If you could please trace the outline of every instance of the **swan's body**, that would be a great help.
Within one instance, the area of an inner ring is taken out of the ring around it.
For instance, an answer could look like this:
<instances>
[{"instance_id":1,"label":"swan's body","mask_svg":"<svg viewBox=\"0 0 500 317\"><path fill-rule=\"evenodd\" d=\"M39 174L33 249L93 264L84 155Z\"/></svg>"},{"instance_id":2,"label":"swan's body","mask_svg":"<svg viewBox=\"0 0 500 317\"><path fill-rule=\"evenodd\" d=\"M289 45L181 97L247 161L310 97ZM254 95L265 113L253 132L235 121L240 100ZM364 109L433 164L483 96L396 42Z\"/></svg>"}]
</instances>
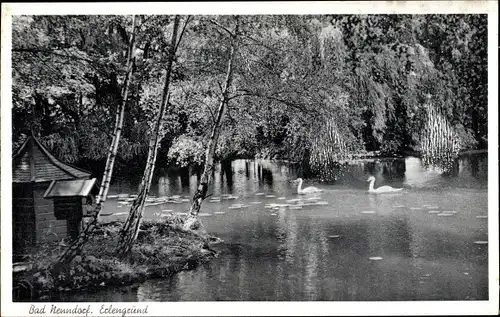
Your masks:
<instances>
[{"instance_id":1,"label":"swan's body","mask_svg":"<svg viewBox=\"0 0 500 317\"><path fill-rule=\"evenodd\" d=\"M313 193L322 192L322 190L313 186L305 187L307 188L302 188L303 179L299 178L295 181L298 182L297 193L300 194L306 194Z\"/></svg>"},{"instance_id":2,"label":"swan's body","mask_svg":"<svg viewBox=\"0 0 500 317\"><path fill-rule=\"evenodd\" d=\"M368 192L373 193L390 193L399 192L403 190L403 188L394 188L390 186L382 186L378 188L375 189L374 187L375 179L373 176L370 176L367 181L368 182L370 182L369 188Z\"/></svg>"}]
</instances>

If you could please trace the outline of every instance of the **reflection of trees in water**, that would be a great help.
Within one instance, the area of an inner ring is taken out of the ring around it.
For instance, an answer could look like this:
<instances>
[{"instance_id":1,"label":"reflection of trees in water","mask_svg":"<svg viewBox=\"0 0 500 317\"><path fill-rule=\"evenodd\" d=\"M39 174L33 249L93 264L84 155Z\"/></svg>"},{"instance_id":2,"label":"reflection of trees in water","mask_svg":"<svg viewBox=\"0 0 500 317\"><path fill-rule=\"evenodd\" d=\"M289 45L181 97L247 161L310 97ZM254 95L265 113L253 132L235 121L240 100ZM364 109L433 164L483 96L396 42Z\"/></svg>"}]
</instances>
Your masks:
<instances>
[{"instance_id":1,"label":"reflection of trees in water","mask_svg":"<svg viewBox=\"0 0 500 317\"><path fill-rule=\"evenodd\" d=\"M250 299L252 294L251 295L250 291L249 283L251 283L248 278L248 272L249 270L248 259L244 256L240 262L238 270L238 289L239 299L241 300Z\"/></svg>"},{"instance_id":2,"label":"reflection of trees in water","mask_svg":"<svg viewBox=\"0 0 500 317\"><path fill-rule=\"evenodd\" d=\"M408 257L412 256L411 244L412 238L411 229L409 225L406 217L402 218L393 218L389 221L385 222L385 229L386 235L383 241L383 246L392 253Z\"/></svg>"},{"instance_id":3,"label":"reflection of trees in water","mask_svg":"<svg viewBox=\"0 0 500 317\"><path fill-rule=\"evenodd\" d=\"M364 171L365 175L374 175L377 179L392 180L403 180L405 176L406 168L405 161L402 159L392 159L388 160L379 160L369 161L364 164Z\"/></svg>"},{"instance_id":4,"label":"reflection of trees in water","mask_svg":"<svg viewBox=\"0 0 500 317\"><path fill-rule=\"evenodd\" d=\"M209 186L208 190L208 194L211 195L217 195L222 192L223 188L223 183L221 174L220 170L220 166L216 165L212 172L212 182L211 186Z\"/></svg>"},{"instance_id":5,"label":"reflection of trees in water","mask_svg":"<svg viewBox=\"0 0 500 317\"><path fill-rule=\"evenodd\" d=\"M368 248L365 257L380 257L385 258L384 261L387 261L391 254L390 249L387 249L388 240L390 234L385 226L385 221L367 219L368 224L366 233L368 237ZM377 261L371 261L367 259L367 269L364 275L358 277L358 283L364 284L367 287L362 292L368 292L376 295L371 297L378 300L383 293L379 292L379 289L390 289L387 275L383 273L383 268L379 267Z\"/></svg>"},{"instance_id":6,"label":"reflection of trees in water","mask_svg":"<svg viewBox=\"0 0 500 317\"><path fill-rule=\"evenodd\" d=\"M408 177L414 178L422 173L422 179L427 179L426 172L436 171L448 181L452 178L459 178L460 182L464 183L463 179L477 180L486 183L488 171L488 152L464 154L457 158L442 156L424 156L420 158L414 158L423 169L415 169L406 159L366 159L354 161L338 167L342 176L331 184L345 184L355 188L367 188L366 179L369 174L377 177L377 186L381 186L394 180L399 182L408 181ZM307 177L295 163L275 162L263 160L238 160L222 162L215 167L213 177L213 193L217 195L223 191L231 193L235 190L243 189L247 192L252 192L272 189L280 191L287 180L291 180L298 176ZM202 171L198 168L161 169L157 172L150 191L151 194L170 195L190 192L192 195L197 186ZM112 185L112 191L118 193L132 193L138 188L135 179L117 175ZM414 173L411 177L408 173Z\"/></svg>"},{"instance_id":7,"label":"reflection of trees in water","mask_svg":"<svg viewBox=\"0 0 500 317\"><path fill-rule=\"evenodd\" d=\"M181 192L182 190L181 182L180 181L180 177L175 173L170 173L163 177L160 177L159 181L163 182L164 187L164 191L160 193L163 195L169 195L172 193Z\"/></svg>"},{"instance_id":8,"label":"reflection of trees in water","mask_svg":"<svg viewBox=\"0 0 500 317\"><path fill-rule=\"evenodd\" d=\"M274 299L277 300L286 300L286 291L283 286L283 282L286 278L285 276L287 268L286 269L285 265L283 261L276 261L275 268L276 268L275 272L274 293Z\"/></svg>"},{"instance_id":9,"label":"reflection of trees in water","mask_svg":"<svg viewBox=\"0 0 500 317\"><path fill-rule=\"evenodd\" d=\"M205 289L205 293L198 297L201 299L210 300L245 299L240 292L246 287L245 283L247 271L245 250L246 246L236 243L228 244L224 244L225 250L223 251L225 255L223 259L214 259L210 264L199 267L191 274L197 276L196 280L189 280L179 281L178 285L172 288L172 291L181 289L185 294L186 298L191 299L194 293L200 293L199 289ZM208 294L211 298L206 298ZM224 283L217 282L222 280Z\"/></svg>"},{"instance_id":10,"label":"reflection of trees in water","mask_svg":"<svg viewBox=\"0 0 500 317\"><path fill-rule=\"evenodd\" d=\"M193 188L193 184L196 188L199 177L199 173L194 169L186 167L168 171L164 170L160 173L157 174L159 175L158 179L153 182L150 192L152 193L156 192L154 186L157 186L158 190L158 195L171 195L178 194L184 192L191 192Z\"/></svg>"},{"instance_id":11,"label":"reflection of trees in water","mask_svg":"<svg viewBox=\"0 0 500 317\"><path fill-rule=\"evenodd\" d=\"M346 175L349 170L349 164L347 163L332 162L326 165L321 167L317 167L316 171L312 171L310 165L306 162L299 163L291 164L291 165L296 173L297 177L305 178L309 178L316 177L326 182L333 184L340 182L342 183Z\"/></svg>"},{"instance_id":12,"label":"reflection of trees in water","mask_svg":"<svg viewBox=\"0 0 500 317\"><path fill-rule=\"evenodd\" d=\"M308 178L314 175L313 171L312 173L309 164L307 160L305 160L298 163L293 164L293 167L296 171L297 177L306 178Z\"/></svg>"},{"instance_id":13,"label":"reflection of trees in water","mask_svg":"<svg viewBox=\"0 0 500 317\"><path fill-rule=\"evenodd\" d=\"M373 248L372 252L387 252L395 254L403 254L407 256L411 255L410 249L411 233L411 229L406 215L398 214L391 214L382 221L376 218L369 217L365 219L368 230L369 240L373 245L369 248L381 247L380 251ZM393 195L388 194L386 195L368 195L370 209L376 210L380 213L384 213L388 208L392 208Z\"/></svg>"},{"instance_id":14,"label":"reflection of trees in water","mask_svg":"<svg viewBox=\"0 0 500 317\"><path fill-rule=\"evenodd\" d=\"M277 300L281 299L285 300L290 297L290 287L289 282L295 283L295 281L291 281L287 278L288 274L293 273L294 267L295 267L297 243L298 227L295 214L287 212L285 209L279 209L277 217L277 225L275 231L276 240L280 243L277 248L276 271L276 276L274 290L275 297Z\"/></svg>"},{"instance_id":15,"label":"reflection of trees in water","mask_svg":"<svg viewBox=\"0 0 500 317\"><path fill-rule=\"evenodd\" d=\"M223 193L233 193L242 191L246 193L251 193L262 190L279 190L282 188L274 188L282 186L282 180L289 180L290 168L287 162L275 162L263 160L236 160L234 161L223 161L215 166L212 176L213 180L212 187L212 191L216 195ZM168 171L164 170L158 180L153 186L159 186L159 193L170 194L178 194L184 192L192 192L197 186L200 178L201 170L194 168L173 169Z\"/></svg>"},{"instance_id":16,"label":"reflection of trees in water","mask_svg":"<svg viewBox=\"0 0 500 317\"><path fill-rule=\"evenodd\" d=\"M199 179L199 175L195 174L196 175L191 175L190 179L189 196L192 197L196 191L197 189L198 184L200 177Z\"/></svg>"},{"instance_id":17,"label":"reflection of trees in water","mask_svg":"<svg viewBox=\"0 0 500 317\"><path fill-rule=\"evenodd\" d=\"M258 179L258 168L259 166L257 160L254 160L253 165L253 170L254 174L253 172L254 179Z\"/></svg>"},{"instance_id":18,"label":"reflection of trees in water","mask_svg":"<svg viewBox=\"0 0 500 317\"><path fill-rule=\"evenodd\" d=\"M158 192L159 196L162 196L167 195L168 191L168 186L166 177L159 177L158 182Z\"/></svg>"},{"instance_id":19,"label":"reflection of trees in water","mask_svg":"<svg viewBox=\"0 0 500 317\"><path fill-rule=\"evenodd\" d=\"M364 276L356 276L356 280L355 284L367 286L361 292L360 297L370 297L376 300L389 297L395 300L401 299L414 291L408 287L407 283L411 283L418 279L418 272L411 267L407 270L404 270L408 278L406 281L399 278L397 271L389 270L388 267L383 265L384 262L397 263L401 261L405 262L413 256L412 243L414 239L412 229L406 215L392 213L382 218L368 218L364 220L367 231L363 234L368 237L368 243L365 257L374 257L379 256L383 258L382 262L376 261L367 261L366 263ZM386 202L382 200L382 196L374 198L379 211L384 208ZM378 293L381 288L386 291Z\"/></svg>"},{"instance_id":20,"label":"reflection of trees in water","mask_svg":"<svg viewBox=\"0 0 500 317\"><path fill-rule=\"evenodd\" d=\"M215 270L210 278L216 280L223 281L226 283L213 283L220 289L209 290L209 293L216 293L221 295L217 299L249 300L262 299L268 295L272 296L272 292L274 288L267 288L267 282L272 280L278 270L275 265L264 265L270 263L277 263L279 262L275 244L261 243L265 241L275 240L275 226L269 225L269 223L260 219L248 218L244 214L232 228L231 237L232 244L224 244L225 250L223 250L224 258L216 263ZM287 275L286 269L281 272ZM263 256L265 259L261 260Z\"/></svg>"},{"instance_id":21,"label":"reflection of trees in water","mask_svg":"<svg viewBox=\"0 0 500 317\"><path fill-rule=\"evenodd\" d=\"M368 160L360 160L354 161L348 164L347 163L338 167L340 177L333 183L346 184L359 188L363 188L367 187L366 183L366 179L371 175L375 176L379 181L382 180L393 181L391 180L404 181L405 177L406 167L404 159L398 159L382 160L374 159Z\"/></svg>"},{"instance_id":22,"label":"reflection of trees in water","mask_svg":"<svg viewBox=\"0 0 500 317\"><path fill-rule=\"evenodd\" d=\"M233 176L232 162L230 161L223 161L220 163L221 173L221 185L225 184L226 186L227 184L228 191L231 192L233 191L233 185L234 181Z\"/></svg>"},{"instance_id":23,"label":"reflection of trees in water","mask_svg":"<svg viewBox=\"0 0 500 317\"><path fill-rule=\"evenodd\" d=\"M325 227L323 220L311 218L306 222L299 222L300 225L299 230L300 233L298 246L296 252L297 261L301 264L299 273L302 277L300 282L303 286L304 300L323 300L326 298L332 298L332 293L339 289L339 285L335 285L334 290L327 286L339 275L345 277L347 272L338 272L342 265L339 260L345 252L351 252L352 245L343 245L342 241L351 241L350 236L352 228L343 224L339 225ZM331 233L342 234L342 240L332 240L327 237ZM317 278L320 276L330 276L331 280L327 281Z\"/></svg>"},{"instance_id":24,"label":"reflection of trees in water","mask_svg":"<svg viewBox=\"0 0 500 317\"><path fill-rule=\"evenodd\" d=\"M393 159L395 160L381 162L382 168L382 175L383 175L385 179L394 180L404 180L406 169L405 161L402 159Z\"/></svg>"},{"instance_id":25,"label":"reflection of trees in water","mask_svg":"<svg viewBox=\"0 0 500 317\"><path fill-rule=\"evenodd\" d=\"M386 160L365 160L352 163L345 168L346 172L342 181L344 183L356 186L365 187L364 181L369 174L377 177L378 185L382 186L384 181L390 182L394 180L402 182L406 180L406 178L408 160L404 159L388 159ZM445 177L469 177L479 179L486 180L487 176L487 153L479 154L467 154L449 161L441 161L438 157L430 158L428 157L416 158L424 169L420 171L411 168L412 172L423 173L430 171L436 171Z\"/></svg>"},{"instance_id":26,"label":"reflection of trees in water","mask_svg":"<svg viewBox=\"0 0 500 317\"><path fill-rule=\"evenodd\" d=\"M306 269L306 290L309 294L310 300L322 300L326 295L322 292L319 291L323 289L324 281L318 278L318 276L325 276L325 271L332 271L336 265L328 260L332 259L329 254L329 240L327 236L327 233L320 219L316 219L311 224L311 239L310 243L316 247L309 260Z\"/></svg>"},{"instance_id":27,"label":"reflection of trees in water","mask_svg":"<svg viewBox=\"0 0 500 317\"><path fill-rule=\"evenodd\" d=\"M288 190L290 185L288 181L294 179L297 174L296 165L285 162L275 162L263 160L237 160L239 161L225 162L217 165L214 171L214 180L212 191L216 196L224 192L231 193L238 192L251 193L262 191L271 190L279 192ZM343 167L343 177L333 183L344 184L352 188L367 189L366 177L373 174L377 179L377 186L389 185L394 186L392 182L406 182L419 177L423 180L431 182L428 172L436 169L429 165L425 168L426 160L415 158L416 162L405 159L366 159L355 161ZM454 160L452 168L445 173L436 173L435 177L446 177L442 180L446 182L456 181L462 184L469 184L467 180L473 181L475 185L477 180L486 183L488 170L488 153L463 154L459 159ZM188 192L192 193L198 185L200 170L194 169L178 169L170 171L163 170L158 172L158 181L152 185L151 193L157 193L163 195L179 194ZM114 186L122 189L119 193L134 192L135 185L124 181Z\"/></svg>"},{"instance_id":28,"label":"reflection of trees in water","mask_svg":"<svg viewBox=\"0 0 500 317\"><path fill-rule=\"evenodd\" d=\"M420 268L419 262L415 260L426 256L426 252L429 248L429 244L427 240L429 239L428 234L425 233L425 229L420 226L416 225L417 226L409 227L410 240L409 238L409 248L410 256L415 259L414 264L415 268Z\"/></svg>"},{"instance_id":29,"label":"reflection of trees in water","mask_svg":"<svg viewBox=\"0 0 500 317\"><path fill-rule=\"evenodd\" d=\"M276 170L277 174L278 174L283 177L288 177L288 176L290 172L290 163L286 162L278 161L275 162Z\"/></svg>"},{"instance_id":30,"label":"reflection of trees in water","mask_svg":"<svg viewBox=\"0 0 500 317\"><path fill-rule=\"evenodd\" d=\"M362 160L350 163L348 166L343 167L344 171L343 178L339 180L340 183L347 184L358 187L366 187L365 181L368 175L372 175L376 177L379 185L383 185L384 181L390 182L395 180L402 182L406 180L407 166L407 159L374 159L372 160ZM445 158L439 157L428 157L416 158L423 167L423 171L416 171L419 173L423 173L427 171L438 171L443 177L469 177L486 180L488 171L487 164L488 164L487 153L473 154L466 154L454 159L450 161Z\"/></svg>"},{"instance_id":31,"label":"reflection of trees in water","mask_svg":"<svg viewBox=\"0 0 500 317\"><path fill-rule=\"evenodd\" d=\"M190 172L189 168L182 168L180 171L180 179L181 187L184 188L189 188L190 186Z\"/></svg>"},{"instance_id":32,"label":"reflection of trees in water","mask_svg":"<svg viewBox=\"0 0 500 317\"><path fill-rule=\"evenodd\" d=\"M474 177L475 178L482 179L486 180L488 175L488 154L486 151L485 153L469 154L465 154L461 156L455 169L454 173L461 175Z\"/></svg>"},{"instance_id":33,"label":"reflection of trees in water","mask_svg":"<svg viewBox=\"0 0 500 317\"><path fill-rule=\"evenodd\" d=\"M441 153L435 153L428 155L425 154L421 156L421 161L424 168L430 170L435 170L441 172L445 176L452 176L457 174L458 170L458 158L456 155L452 155L447 152Z\"/></svg>"},{"instance_id":34,"label":"reflection of trees in water","mask_svg":"<svg viewBox=\"0 0 500 317\"><path fill-rule=\"evenodd\" d=\"M284 284L284 288L275 289L275 293L292 298L300 298L300 300L323 300L327 298L345 298L344 294L346 290L342 291L342 285L336 283L332 290L330 286L335 281L339 282L345 280L352 270L352 265L349 261L343 263L339 259L345 259L345 254L358 253L365 253L368 245L367 237L363 234L366 230L366 225L362 225L350 223L325 227L322 219L310 219L306 222L298 221L294 213L289 213L284 210L277 215L283 218L278 220L277 237L281 241L277 270L280 275L276 278L276 284ZM341 240L332 240L327 236L333 233L341 234ZM322 276L332 277L328 281L318 278Z\"/></svg>"},{"instance_id":35,"label":"reflection of trees in water","mask_svg":"<svg viewBox=\"0 0 500 317\"><path fill-rule=\"evenodd\" d=\"M430 156L422 156L421 160L423 167L429 170L435 170L440 172L445 177L475 178L481 180L486 180L488 173L488 152L482 153L466 153L459 156L440 155Z\"/></svg>"},{"instance_id":36,"label":"reflection of trees in water","mask_svg":"<svg viewBox=\"0 0 500 317\"><path fill-rule=\"evenodd\" d=\"M318 295L318 286L319 282L317 278L318 274L319 257L318 254L318 245L315 243L310 243L307 251L304 279L305 294L307 300L316 300Z\"/></svg>"},{"instance_id":37,"label":"reflection of trees in water","mask_svg":"<svg viewBox=\"0 0 500 317\"><path fill-rule=\"evenodd\" d=\"M250 162L247 160L245 160L245 175L247 179L250 179Z\"/></svg>"},{"instance_id":38,"label":"reflection of trees in water","mask_svg":"<svg viewBox=\"0 0 500 317\"><path fill-rule=\"evenodd\" d=\"M271 170L267 168L261 167L260 169L261 173L260 174L261 178L258 180L269 186L272 187L273 181L273 174Z\"/></svg>"},{"instance_id":39,"label":"reflection of trees in water","mask_svg":"<svg viewBox=\"0 0 500 317\"><path fill-rule=\"evenodd\" d=\"M297 245L297 241L298 227L295 214L293 213L287 213L285 209L280 209L278 212L278 218L276 230L276 236L277 240L281 242L278 248L278 259L283 260L289 264L293 264L295 254Z\"/></svg>"},{"instance_id":40,"label":"reflection of trees in water","mask_svg":"<svg viewBox=\"0 0 500 317\"><path fill-rule=\"evenodd\" d=\"M298 222L295 213L288 212L284 209L278 210L277 221L277 226L275 232L276 239L280 242L277 250L278 258L276 262L276 275L274 292L277 299L284 298L290 300L290 298L299 298L302 300L320 300L326 295L320 292L325 281L318 279L321 273L325 271L330 271L336 267L338 263L332 263L328 261L331 244L328 240L327 233L320 219L303 222Z\"/></svg>"}]
</instances>

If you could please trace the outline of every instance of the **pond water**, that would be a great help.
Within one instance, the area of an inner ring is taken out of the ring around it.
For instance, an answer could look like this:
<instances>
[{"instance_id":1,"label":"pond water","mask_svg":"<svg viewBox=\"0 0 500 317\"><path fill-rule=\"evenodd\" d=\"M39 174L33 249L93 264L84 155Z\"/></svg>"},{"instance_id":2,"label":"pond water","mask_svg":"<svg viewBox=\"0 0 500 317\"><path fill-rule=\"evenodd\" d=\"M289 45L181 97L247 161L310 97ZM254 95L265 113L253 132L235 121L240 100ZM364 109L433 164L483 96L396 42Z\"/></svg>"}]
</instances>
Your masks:
<instances>
[{"instance_id":1,"label":"pond water","mask_svg":"<svg viewBox=\"0 0 500 317\"><path fill-rule=\"evenodd\" d=\"M217 168L211 197L232 194L234 199L206 200L203 204L201 218L208 232L225 240L217 247L221 252L218 258L194 270L181 272L170 278L150 280L133 287L115 288L89 293L66 294L57 300L70 301L336 301L415 300L488 300L487 221L487 155L462 158L453 173L446 177L431 169L425 169L418 158L382 160L362 160L351 164L340 181L332 185L305 181L305 186L315 185L325 191L315 195L297 195L295 186L291 181L297 177L297 171L288 164L275 162L238 160ZM164 213L181 213L187 211L190 202L181 199L191 197L196 189L197 175L159 172L151 189L151 195L162 196L180 195L177 202L145 207L145 219L160 217ZM376 177L375 187L386 185L405 188L401 193L380 195L368 194L366 180L370 174ZM103 221L127 216L128 207L112 199L106 202ZM135 193L138 180L123 179L114 184L110 194Z\"/></svg>"}]
</instances>

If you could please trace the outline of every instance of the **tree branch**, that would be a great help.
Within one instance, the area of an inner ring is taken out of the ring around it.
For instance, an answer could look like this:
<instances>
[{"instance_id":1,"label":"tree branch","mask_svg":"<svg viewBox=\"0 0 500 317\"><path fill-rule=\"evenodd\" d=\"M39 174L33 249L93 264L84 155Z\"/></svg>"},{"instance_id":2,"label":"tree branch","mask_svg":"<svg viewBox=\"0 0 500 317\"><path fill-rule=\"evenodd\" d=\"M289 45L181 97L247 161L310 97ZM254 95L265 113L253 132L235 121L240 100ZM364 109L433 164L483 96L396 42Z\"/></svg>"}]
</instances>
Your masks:
<instances>
[{"instance_id":1,"label":"tree branch","mask_svg":"<svg viewBox=\"0 0 500 317\"><path fill-rule=\"evenodd\" d=\"M307 104L289 101L281 98L250 91L243 89L239 91L243 92L228 98L232 99L244 96L257 97L264 98L270 100L276 101L284 104L289 107L296 109L308 115L312 113L317 116L324 115L316 109L311 109Z\"/></svg>"},{"instance_id":2,"label":"tree branch","mask_svg":"<svg viewBox=\"0 0 500 317\"><path fill-rule=\"evenodd\" d=\"M249 35L245 34L243 34L243 38L244 37L251 40L251 41L255 43L256 46L261 46L272 52L274 52L275 49L267 45L262 42L255 39Z\"/></svg>"},{"instance_id":3,"label":"tree branch","mask_svg":"<svg viewBox=\"0 0 500 317\"><path fill-rule=\"evenodd\" d=\"M217 82L217 83L221 91L221 94L224 90L223 86L222 88L222 83L218 81Z\"/></svg>"},{"instance_id":4,"label":"tree branch","mask_svg":"<svg viewBox=\"0 0 500 317\"><path fill-rule=\"evenodd\" d=\"M178 40L175 46L174 52L177 52L177 50L184 34L187 26L190 21L191 17L192 16L187 16L186 20L181 32Z\"/></svg>"},{"instance_id":5,"label":"tree branch","mask_svg":"<svg viewBox=\"0 0 500 317\"><path fill-rule=\"evenodd\" d=\"M40 61L49 69L53 71L54 75L64 81L65 79L61 73L61 71L57 69L53 66L48 64L46 60L42 58L40 58ZM92 85L93 83L83 76L79 76L82 80Z\"/></svg>"},{"instance_id":6,"label":"tree branch","mask_svg":"<svg viewBox=\"0 0 500 317\"><path fill-rule=\"evenodd\" d=\"M211 19L208 19L207 21L217 26L227 32L231 37L235 37L235 34L230 30L216 21Z\"/></svg>"},{"instance_id":7,"label":"tree branch","mask_svg":"<svg viewBox=\"0 0 500 317\"><path fill-rule=\"evenodd\" d=\"M18 52L37 53L41 53L53 55L68 58L85 61L89 63L93 63L96 61L89 59L72 55L68 55L62 54L52 50L36 48L12 48L13 53L14 52Z\"/></svg>"}]
</instances>

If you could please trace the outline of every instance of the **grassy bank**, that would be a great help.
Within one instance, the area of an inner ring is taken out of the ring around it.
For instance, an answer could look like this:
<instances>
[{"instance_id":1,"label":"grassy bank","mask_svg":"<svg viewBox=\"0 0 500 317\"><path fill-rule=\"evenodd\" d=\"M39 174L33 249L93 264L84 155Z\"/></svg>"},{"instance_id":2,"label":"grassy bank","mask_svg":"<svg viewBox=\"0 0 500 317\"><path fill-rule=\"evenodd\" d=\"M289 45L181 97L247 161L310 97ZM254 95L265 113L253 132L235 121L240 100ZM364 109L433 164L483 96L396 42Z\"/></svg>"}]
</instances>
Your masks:
<instances>
[{"instance_id":1,"label":"grassy bank","mask_svg":"<svg viewBox=\"0 0 500 317\"><path fill-rule=\"evenodd\" d=\"M113 222L99 225L94 236L87 244L80 255L76 257L71 263L56 273L52 273L47 270L48 265L58 258L66 246L59 244L47 244L40 246L29 260L30 269L14 275L14 300L46 300L51 298L55 293L78 290L100 288L119 285L128 285L143 281L148 278L165 277L183 270L193 269L198 265L208 261L218 254L209 247L220 240L203 233L183 230L181 226L182 219L172 216L160 221L144 221L136 243L128 257L123 260L114 257L114 251L123 222Z\"/></svg>"}]
</instances>

